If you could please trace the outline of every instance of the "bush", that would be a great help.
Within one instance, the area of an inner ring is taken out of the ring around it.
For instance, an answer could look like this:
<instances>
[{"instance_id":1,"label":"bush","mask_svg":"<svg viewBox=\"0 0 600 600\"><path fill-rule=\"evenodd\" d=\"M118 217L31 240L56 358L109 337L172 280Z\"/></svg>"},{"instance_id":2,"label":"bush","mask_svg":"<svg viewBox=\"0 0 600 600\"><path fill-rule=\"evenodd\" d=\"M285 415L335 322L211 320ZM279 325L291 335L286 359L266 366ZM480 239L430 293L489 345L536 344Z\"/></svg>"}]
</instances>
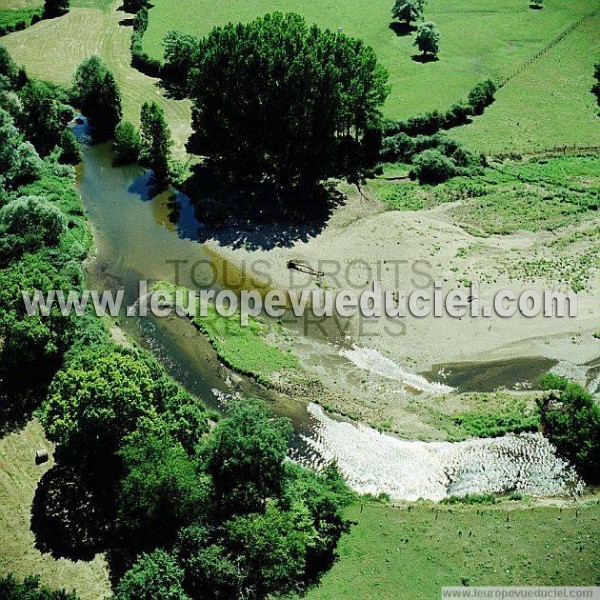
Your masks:
<instances>
[{"instance_id":1,"label":"bush","mask_svg":"<svg viewBox=\"0 0 600 600\"><path fill-rule=\"evenodd\" d=\"M491 80L489 79L476 85L471 91L468 96L468 103L472 108L475 115L480 115L484 113L485 108L491 104L494 100L494 94L496 90L496 84Z\"/></svg>"},{"instance_id":2,"label":"bush","mask_svg":"<svg viewBox=\"0 0 600 600\"><path fill-rule=\"evenodd\" d=\"M0 257L5 261L19 256L26 251L35 252L44 246L52 246L57 244L66 230L66 219L62 211L43 198L34 196L26 196L12 201L0 209Z\"/></svg>"},{"instance_id":3,"label":"bush","mask_svg":"<svg viewBox=\"0 0 600 600\"><path fill-rule=\"evenodd\" d=\"M172 557L164 551L159 549L149 554L143 554L120 581L115 594L115 600L190 600L189 596L186 595L182 586L184 572Z\"/></svg>"},{"instance_id":4,"label":"bush","mask_svg":"<svg viewBox=\"0 0 600 600\"><path fill-rule=\"evenodd\" d=\"M124 164L135 163L139 158L141 147L141 140L140 135L132 123L125 121L121 121L115 130L113 145L113 151L116 153L117 164Z\"/></svg>"},{"instance_id":5,"label":"bush","mask_svg":"<svg viewBox=\"0 0 600 600\"><path fill-rule=\"evenodd\" d=\"M452 160L444 155L439 151L435 149L430 149L422 152L414 158L411 175L418 179L420 183L439 183L447 180L456 174L456 167Z\"/></svg>"},{"instance_id":6,"label":"bush","mask_svg":"<svg viewBox=\"0 0 600 600\"><path fill-rule=\"evenodd\" d=\"M581 386L565 378L550 374L540 378L540 388L551 392L540 401L542 432L556 446L558 454L571 462L583 479L592 484L600 484L600 407L592 395Z\"/></svg>"},{"instance_id":7,"label":"bush","mask_svg":"<svg viewBox=\"0 0 600 600\"><path fill-rule=\"evenodd\" d=\"M62 133L60 142L61 150L60 160L66 163L75 165L82 161L82 152L78 141L71 129L65 128Z\"/></svg>"}]
</instances>

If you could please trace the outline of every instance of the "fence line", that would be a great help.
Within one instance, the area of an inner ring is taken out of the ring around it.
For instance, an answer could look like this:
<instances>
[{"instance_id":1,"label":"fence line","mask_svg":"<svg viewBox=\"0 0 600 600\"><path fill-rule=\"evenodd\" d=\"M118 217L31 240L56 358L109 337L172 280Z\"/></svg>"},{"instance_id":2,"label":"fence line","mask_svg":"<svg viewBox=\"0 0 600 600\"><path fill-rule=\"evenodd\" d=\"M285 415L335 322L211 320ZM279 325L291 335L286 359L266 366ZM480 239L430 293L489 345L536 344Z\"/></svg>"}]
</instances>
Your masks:
<instances>
[{"instance_id":1,"label":"fence line","mask_svg":"<svg viewBox=\"0 0 600 600\"><path fill-rule=\"evenodd\" d=\"M533 56L523 63L518 69L508 76L499 78L498 87L499 89L503 87L511 80L522 72L534 62L538 60L556 45L576 29L580 27L584 22L592 18L598 14L599 9L595 9L595 10L581 17L570 25Z\"/></svg>"}]
</instances>

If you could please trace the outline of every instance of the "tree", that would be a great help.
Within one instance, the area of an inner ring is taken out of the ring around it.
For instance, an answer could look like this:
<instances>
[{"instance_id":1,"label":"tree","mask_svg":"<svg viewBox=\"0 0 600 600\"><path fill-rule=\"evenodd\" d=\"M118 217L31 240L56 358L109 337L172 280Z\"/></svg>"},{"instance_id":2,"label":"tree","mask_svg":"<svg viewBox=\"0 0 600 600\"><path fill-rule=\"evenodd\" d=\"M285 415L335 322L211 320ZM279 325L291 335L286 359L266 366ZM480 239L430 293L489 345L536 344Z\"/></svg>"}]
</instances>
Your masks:
<instances>
[{"instance_id":1,"label":"tree","mask_svg":"<svg viewBox=\"0 0 600 600\"><path fill-rule=\"evenodd\" d=\"M200 475L197 461L188 455L179 442L171 437L166 430L150 426L141 428L129 436L120 454L123 459L126 474L121 483L119 516L122 524L132 539L136 539L142 548L165 546L175 541L179 529L193 522L206 512L210 489L208 477Z\"/></svg>"},{"instance_id":2,"label":"tree","mask_svg":"<svg viewBox=\"0 0 600 600\"><path fill-rule=\"evenodd\" d=\"M531 4L530 4L532 8L540 9L543 8L543 0L530 0L531 2Z\"/></svg>"},{"instance_id":3,"label":"tree","mask_svg":"<svg viewBox=\"0 0 600 600\"><path fill-rule=\"evenodd\" d=\"M141 139L139 134L134 125L126 121L121 121L115 130L113 142L113 151L115 152L118 164L127 164L137 162L141 149Z\"/></svg>"},{"instance_id":4,"label":"tree","mask_svg":"<svg viewBox=\"0 0 600 600\"><path fill-rule=\"evenodd\" d=\"M258 600L266 598L273 594L281 595L299 590L304 577L307 549L315 543L315 532L312 519L304 504L298 503L290 510L282 510L273 504L268 504L264 513L259 514L237 515L225 524L224 544L235 558L234 563L239 568L238 597L245 597Z\"/></svg>"},{"instance_id":5,"label":"tree","mask_svg":"<svg viewBox=\"0 0 600 600\"><path fill-rule=\"evenodd\" d=\"M45 0L44 5L44 18L51 18L60 16L68 12L70 7L70 0Z\"/></svg>"},{"instance_id":6,"label":"tree","mask_svg":"<svg viewBox=\"0 0 600 600\"><path fill-rule=\"evenodd\" d=\"M392 17L409 25L411 22L419 20L423 15L425 0L395 0L392 10Z\"/></svg>"},{"instance_id":7,"label":"tree","mask_svg":"<svg viewBox=\"0 0 600 600\"><path fill-rule=\"evenodd\" d=\"M82 156L81 149L77 139L70 128L65 128L62 133L60 142L61 152L60 160L66 163L75 165L82 161Z\"/></svg>"},{"instance_id":8,"label":"tree","mask_svg":"<svg viewBox=\"0 0 600 600\"><path fill-rule=\"evenodd\" d=\"M542 432L556 447L558 454L571 462L575 467L580 476L590 484L600 484L600 406L590 393L581 386L571 382L565 378L554 375L547 375L540 378L540 389L551 391L540 403Z\"/></svg>"},{"instance_id":9,"label":"tree","mask_svg":"<svg viewBox=\"0 0 600 600\"><path fill-rule=\"evenodd\" d=\"M41 156L46 156L60 143L63 130L73 115L72 108L60 101L54 89L44 82L34 80L25 85L20 94L22 106L22 115L19 121L19 125L25 136L35 147Z\"/></svg>"},{"instance_id":10,"label":"tree","mask_svg":"<svg viewBox=\"0 0 600 600\"><path fill-rule=\"evenodd\" d=\"M259 511L263 509L268 498L281 494L285 470L284 464L291 427L286 420L274 418L263 402L256 400L244 400L233 404L229 418L219 422L205 449L207 472L212 476L218 501L223 512L230 514Z\"/></svg>"},{"instance_id":11,"label":"tree","mask_svg":"<svg viewBox=\"0 0 600 600\"><path fill-rule=\"evenodd\" d=\"M433 22L429 21L418 25L416 37L412 45L416 45L422 53L423 56L427 56L436 57L439 51L439 46L440 34L436 26Z\"/></svg>"},{"instance_id":12,"label":"tree","mask_svg":"<svg viewBox=\"0 0 600 600\"><path fill-rule=\"evenodd\" d=\"M20 260L12 262L8 268L0 269L0 337L3 341L0 351L0 367L5 371L9 371L11 376L17 371L24 373L30 378L31 369L35 369L40 378L53 369L71 343L76 320L62 315L58 307L54 306L48 316L28 316L23 300L22 292L26 290L32 297L35 289L47 294L51 290L61 290L66 293L73 288L73 281L64 273L60 272L53 266L51 258L41 251L35 254L26 253Z\"/></svg>"},{"instance_id":13,"label":"tree","mask_svg":"<svg viewBox=\"0 0 600 600\"><path fill-rule=\"evenodd\" d=\"M132 13L136 13L142 9L147 6L148 2L145 0L124 0L123 7L126 12Z\"/></svg>"},{"instance_id":14,"label":"tree","mask_svg":"<svg viewBox=\"0 0 600 600\"><path fill-rule=\"evenodd\" d=\"M69 593L65 590L53 590L45 586L41 586L39 575L32 575L26 576L22 582L17 581L11 573L6 576L0 577L0 597L4 600L79 600L75 591Z\"/></svg>"},{"instance_id":15,"label":"tree","mask_svg":"<svg viewBox=\"0 0 600 600\"><path fill-rule=\"evenodd\" d=\"M596 96L597 102L600 106L600 63L596 63L594 66L594 76L596 81L591 91Z\"/></svg>"},{"instance_id":16,"label":"tree","mask_svg":"<svg viewBox=\"0 0 600 600\"><path fill-rule=\"evenodd\" d=\"M167 76L178 80L185 84L191 69L198 59L200 41L194 36L175 31L168 31L161 42L164 49L164 57L165 63L163 69L163 73Z\"/></svg>"},{"instance_id":17,"label":"tree","mask_svg":"<svg viewBox=\"0 0 600 600\"><path fill-rule=\"evenodd\" d=\"M136 562L131 569L127 571L119 583L115 596L115 600L190 600L182 586L184 573L173 558L163 550L158 549L150 554L143 554Z\"/></svg>"},{"instance_id":18,"label":"tree","mask_svg":"<svg viewBox=\"0 0 600 600\"><path fill-rule=\"evenodd\" d=\"M9 187L35 179L41 174L43 163L32 144L23 141L23 137L14 124L13 118L4 110L0 109L0 176L3 180L5 186Z\"/></svg>"},{"instance_id":19,"label":"tree","mask_svg":"<svg viewBox=\"0 0 600 600\"><path fill-rule=\"evenodd\" d=\"M28 196L13 200L0 209L0 259L6 260L21 255L24 251L35 252L44 246L55 246L67 229L66 219L61 210L42 197Z\"/></svg>"},{"instance_id":20,"label":"tree","mask_svg":"<svg viewBox=\"0 0 600 600\"><path fill-rule=\"evenodd\" d=\"M451 159L443 154L439 150L431 148L424 151L416 155L413 161L413 165L412 174L422 183L439 183L448 179L456 174L456 165Z\"/></svg>"},{"instance_id":21,"label":"tree","mask_svg":"<svg viewBox=\"0 0 600 600\"><path fill-rule=\"evenodd\" d=\"M83 113L87 116L98 131L98 135L102 140L112 137L117 124L121 121L122 113L121 98L119 90L113 75L98 56L92 56L78 66L75 76L73 88L74 94Z\"/></svg>"},{"instance_id":22,"label":"tree","mask_svg":"<svg viewBox=\"0 0 600 600\"><path fill-rule=\"evenodd\" d=\"M18 84L19 70L16 64L5 47L0 45L0 87L6 89L12 89Z\"/></svg>"},{"instance_id":23,"label":"tree","mask_svg":"<svg viewBox=\"0 0 600 600\"><path fill-rule=\"evenodd\" d=\"M50 439L61 446L61 451L65 459L78 465L85 465L98 474L105 474L113 479L115 464L119 464L115 457L123 444L125 437L136 429L140 416L155 419L164 407L167 396L173 393L173 386L155 364L136 351L115 347L108 353L105 347L92 348L71 360L55 377L40 410L40 418Z\"/></svg>"},{"instance_id":24,"label":"tree","mask_svg":"<svg viewBox=\"0 0 600 600\"><path fill-rule=\"evenodd\" d=\"M147 7L144 6L137 11L134 18L133 22L133 26L134 32L137 32L141 37L147 29L149 21L149 15Z\"/></svg>"},{"instance_id":25,"label":"tree","mask_svg":"<svg viewBox=\"0 0 600 600\"><path fill-rule=\"evenodd\" d=\"M387 72L377 63L375 52L361 41L307 24L300 15L273 13L248 23L215 28L200 44L195 65L190 74L190 93L194 103L192 124L195 131L188 146L193 152L205 156L215 171L236 184L253 186L269 184L275 191L279 200L297 204L297 199L282 191L311 188L319 181L338 172L346 157L361 157L361 145L369 129L378 127L381 116L379 110L387 94Z\"/></svg>"},{"instance_id":26,"label":"tree","mask_svg":"<svg viewBox=\"0 0 600 600\"><path fill-rule=\"evenodd\" d=\"M142 105L141 114L141 132L142 146L141 157L153 171L156 183L160 185L166 184L169 180L169 164L172 142L170 130L165 120L162 108L154 102L146 102Z\"/></svg>"}]
</instances>

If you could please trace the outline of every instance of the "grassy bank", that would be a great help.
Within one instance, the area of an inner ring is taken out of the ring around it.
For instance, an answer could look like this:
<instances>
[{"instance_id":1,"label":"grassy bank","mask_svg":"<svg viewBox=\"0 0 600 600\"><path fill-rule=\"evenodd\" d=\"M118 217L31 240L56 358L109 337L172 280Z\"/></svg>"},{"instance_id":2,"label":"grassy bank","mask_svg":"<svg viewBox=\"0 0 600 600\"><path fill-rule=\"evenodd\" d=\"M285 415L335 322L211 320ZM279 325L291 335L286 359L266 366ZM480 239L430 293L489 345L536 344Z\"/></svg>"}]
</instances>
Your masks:
<instances>
[{"instance_id":1,"label":"grassy bank","mask_svg":"<svg viewBox=\"0 0 600 600\"><path fill-rule=\"evenodd\" d=\"M397 508L374 504L350 507L348 515L356 524L341 545L339 561L324 578L320 587L307 595L308 600L336 600L340 598L428 600L439 597L441 586L482 585L598 585L600 569L600 507L596 500L585 506L570 504L564 507L538 506L527 507L527 503L506 501L494 506L463 505L447 506L427 504Z\"/></svg>"},{"instance_id":2,"label":"grassy bank","mask_svg":"<svg viewBox=\"0 0 600 600\"><path fill-rule=\"evenodd\" d=\"M292 353L290 345L282 334L282 330L277 325L268 325L261 320L249 316L247 326L241 324L239 311L230 318L219 315L213 304L208 304L206 316L197 316L191 319L194 325L206 335L221 361L227 366L238 373L252 377L264 385L272 386L286 373L291 374L301 368L298 358ZM170 303L174 301L174 295L177 288L170 283L161 281L154 284L153 291L161 290L168 294ZM182 288L178 288L181 292L188 293Z\"/></svg>"}]
</instances>

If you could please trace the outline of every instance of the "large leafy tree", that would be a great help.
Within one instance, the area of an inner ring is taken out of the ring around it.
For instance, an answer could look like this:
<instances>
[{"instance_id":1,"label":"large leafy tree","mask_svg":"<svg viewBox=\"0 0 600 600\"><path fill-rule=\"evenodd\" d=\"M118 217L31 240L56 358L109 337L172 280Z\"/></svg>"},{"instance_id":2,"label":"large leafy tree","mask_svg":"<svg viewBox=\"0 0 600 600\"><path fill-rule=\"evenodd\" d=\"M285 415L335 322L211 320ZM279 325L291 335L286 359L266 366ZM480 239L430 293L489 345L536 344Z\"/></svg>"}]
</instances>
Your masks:
<instances>
[{"instance_id":1,"label":"large leafy tree","mask_svg":"<svg viewBox=\"0 0 600 600\"><path fill-rule=\"evenodd\" d=\"M16 370L25 371L32 368L38 369L38 374L52 368L70 345L75 325L73 318L62 315L58 307L54 306L48 316L28 316L21 292L27 291L32 297L36 289L46 294L51 290L61 290L67 293L73 286L73 281L54 267L51 258L43 251L36 254L26 254L19 260L12 263L5 269L0 269L0 336L3 340L0 350L0 370L8 369L13 375Z\"/></svg>"},{"instance_id":2,"label":"large leafy tree","mask_svg":"<svg viewBox=\"0 0 600 600\"><path fill-rule=\"evenodd\" d=\"M130 436L121 453L127 473L121 484L120 501L120 519L124 527L143 549L168 545L175 540L178 529L195 521L206 511L210 489L208 477L200 474L197 462L193 457L189 456L179 442L171 437L166 430L143 427Z\"/></svg>"},{"instance_id":3,"label":"large leafy tree","mask_svg":"<svg viewBox=\"0 0 600 600\"><path fill-rule=\"evenodd\" d=\"M213 478L219 505L225 513L244 513L263 509L268 498L279 495L282 489L285 470L284 465L291 428L287 421L275 418L260 400L250 400L234 405L230 418L219 423L205 450L207 458L207 470Z\"/></svg>"},{"instance_id":4,"label":"large leafy tree","mask_svg":"<svg viewBox=\"0 0 600 600\"><path fill-rule=\"evenodd\" d=\"M79 64L75 76L73 90L82 112L90 119L93 125L97 128L99 137L104 139L112 137L115 129L122 117L121 95L114 77L100 57L93 56Z\"/></svg>"},{"instance_id":5,"label":"large leafy tree","mask_svg":"<svg viewBox=\"0 0 600 600\"><path fill-rule=\"evenodd\" d=\"M14 187L18 185L37 178L42 173L43 163L33 145L29 142L25 142L22 134L16 127L12 118L5 110L0 109L0 177L5 187Z\"/></svg>"},{"instance_id":6,"label":"large leafy tree","mask_svg":"<svg viewBox=\"0 0 600 600\"><path fill-rule=\"evenodd\" d=\"M413 45L417 46L424 57L428 56L433 58L437 57L439 50L440 34L435 23L428 21L418 25L416 36Z\"/></svg>"},{"instance_id":7,"label":"large leafy tree","mask_svg":"<svg viewBox=\"0 0 600 600\"><path fill-rule=\"evenodd\" d=\"M419 20L422 17L425 3L425 0L395 0L392 10L392 17L409 25L411 22Z\"/></svg>"},{"instance_id":8,"label":"large leafy tree","mask_svg":"<svg viewBox=\"0 0 600 600\"><path fill-rule=\"evenodd\" d=\"M278 191L308 186L339 171L340 154L360 154L360 145L368 129L378 126L381 106L387 94L387 73L377 62L374 51L361 41L307 24L300 15L275 13L248 23L215 28L200 44L195 65L190 74L190 93L194 103L193 126L195 133L190 141L190 150L207 157L215 169L237 183L256 184L270 183Z\"/></svg>"},{"instance_id":9,"label":"large leafy tree","mask_svg":"<svg viewBox=\"0 0 600 600\"><path fill-rule=\"evenodd\" d=\"M124 438L136 429L140 417L155 418L165 405L167 397L173 393L173 386L155 363L140 353L117 347L107 352L105 347L91 349L74 358L55 376L48 395L40 410L40 417L49 438L60 445L64 456L78 464L83 464L95 469L104 464L108 470L114 465L114 457L123 445Z\"/></svg>"},{"instance_id":10,"label":"large leafy tree","mask_svg":"<svg viewBox=\"0 0 600 600\"><path fill-rule=\"evenodd\" d=\"M0 209L0 263L19 255L26 251L34 252L45 246L52 246L57 244L67 229L67 221L62 211L43 197L28 196L13 200Z\"/></svg>"},{"instance_id":11,"label":"large leafy tree","mask_svg":"<svg viewBox=\"0 0 600 600\"><path fill-rule=\"evenodd\" d=\"M18 122L25 136L35 147L41 156L47 155L53 150L55 146L60 145L62 132L73 115L72 109L61 101L56 91L50 86L44 82L38 81L30 81L22 90L20 94L22 106L22 115Z\"/></svg>"},{"instance_id":12,"label":"large leafy tree","mask_svg":"<svg viewBox=\"0 0 600 600\"><path fill-rule=\"evenodd\" d=\"M172 140L170 130L166 122L162 108L154 102L146 102L142 105L140 118L141 124L141 138L142 144L141 157L153 171L156 185L165 185L169 180L169 163L171 154Z\"/></svg>"}]
</instances>

